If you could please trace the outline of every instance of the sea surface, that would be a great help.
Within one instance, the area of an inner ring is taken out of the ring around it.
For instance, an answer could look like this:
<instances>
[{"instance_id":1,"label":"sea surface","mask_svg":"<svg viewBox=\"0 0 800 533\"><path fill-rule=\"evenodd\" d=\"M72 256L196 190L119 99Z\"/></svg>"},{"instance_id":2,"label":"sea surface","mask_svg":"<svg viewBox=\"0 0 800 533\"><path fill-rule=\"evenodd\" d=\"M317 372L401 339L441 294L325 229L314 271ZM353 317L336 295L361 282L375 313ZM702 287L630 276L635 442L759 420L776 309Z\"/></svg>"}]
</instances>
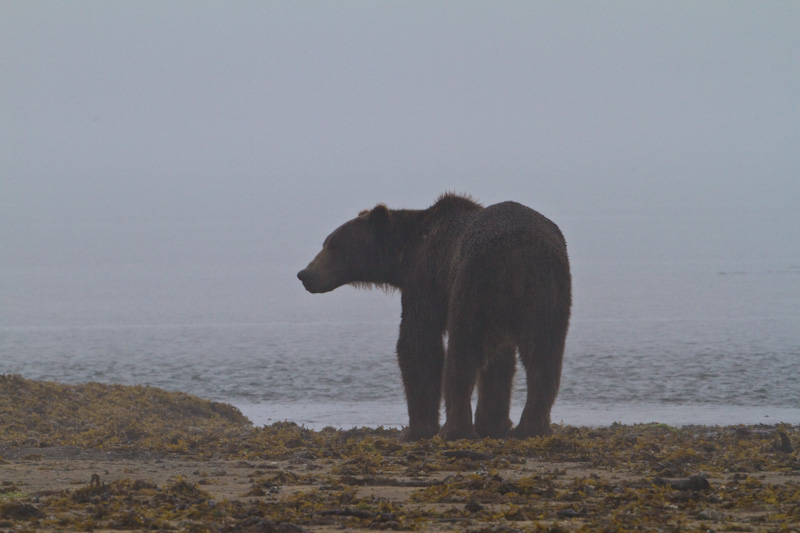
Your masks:
<instances>
[{"instance_id":1,"label":"sea surface","mask_svg":"<svg viewBox=\"0 0 800 533\"><path fill-rule=\"evenodd\" d=\"M157 265L135 264L65 265L2 268L0 276L0 373L70 383L97 382L152 385L234 404L258 425L286 419L311 427L401 426L406 423L405 400L394 352L400 316L399 295L344 287L325 295L307 295L293 275L304 265L234 264ZM590 243L571 243L575 295L560 392L553 413L553 422L574 425L660 422L674 425L800 422L800 267L794 251L777 257L754 254L720 260L697 253L671 260L654 253L605 255L585 252ZM526 391L519 371L511 414L519 416Z\"/></svg>"}]
</instances>

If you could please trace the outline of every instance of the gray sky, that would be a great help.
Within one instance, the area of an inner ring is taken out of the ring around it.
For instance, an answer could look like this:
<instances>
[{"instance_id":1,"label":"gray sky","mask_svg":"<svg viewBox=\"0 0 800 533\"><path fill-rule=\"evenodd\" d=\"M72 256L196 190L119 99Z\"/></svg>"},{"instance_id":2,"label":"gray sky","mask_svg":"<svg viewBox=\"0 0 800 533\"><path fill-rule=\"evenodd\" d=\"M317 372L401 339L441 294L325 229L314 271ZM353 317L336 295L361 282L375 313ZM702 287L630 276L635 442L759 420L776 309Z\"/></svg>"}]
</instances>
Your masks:
<instances>
[{"instance_id":1,"label":"gray sky","mask_svg":"<svg viewBox=\"0 0 800 533\"><path fill-rule=\"evenodd\" d=\"M3 0L0 11L0 268L16 268L48 264L116 264L169 261L272 264L289 277L307 262L333 227L380 201L395 207L427 207L443 190L467 191L487 204L512 198L542 211L562 225L577 262L621 237L601 233L592 216L660 213L675 218L689 213L710 231L690 241L699 250L716 242L723 253L734 239L760 238L765 228L751 228L769 213L784 213L770 247L796 246L800 217L800 1L552 2L40 2ZM634 233L639 242L672 242L662 253L683 247L683 224L674 230L643 228Z\"/></svg>"}]
</instances>

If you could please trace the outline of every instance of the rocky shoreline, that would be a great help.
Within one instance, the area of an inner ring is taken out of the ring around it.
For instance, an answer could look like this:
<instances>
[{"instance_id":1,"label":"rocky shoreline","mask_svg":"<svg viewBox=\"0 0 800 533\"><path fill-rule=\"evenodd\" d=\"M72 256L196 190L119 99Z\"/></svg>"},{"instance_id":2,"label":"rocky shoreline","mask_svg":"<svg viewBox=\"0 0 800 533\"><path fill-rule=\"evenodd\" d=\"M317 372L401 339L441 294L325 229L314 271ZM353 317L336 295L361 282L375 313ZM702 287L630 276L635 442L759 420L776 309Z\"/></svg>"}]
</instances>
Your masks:
<instances>
[{"instance_id":1,"label":"rocky shoreline","mask_svg":"<svg viewBox=\"0 0 800 533\"><path fill-rule=\"evenodd\" d=\"M107 531L130 530L218 531L330 531L337 530L516 531L632 530L673 531L800 531L800 430L799 426L673 427L653 424L596 428L556 426L552 437L517 440L442 441L438 439L402 444L399 431L379 428L309 430L287 421L257 428L231 406L149 387L91 384L73 386L0 375L0 531Z\"/></svg>"}]
</instances>

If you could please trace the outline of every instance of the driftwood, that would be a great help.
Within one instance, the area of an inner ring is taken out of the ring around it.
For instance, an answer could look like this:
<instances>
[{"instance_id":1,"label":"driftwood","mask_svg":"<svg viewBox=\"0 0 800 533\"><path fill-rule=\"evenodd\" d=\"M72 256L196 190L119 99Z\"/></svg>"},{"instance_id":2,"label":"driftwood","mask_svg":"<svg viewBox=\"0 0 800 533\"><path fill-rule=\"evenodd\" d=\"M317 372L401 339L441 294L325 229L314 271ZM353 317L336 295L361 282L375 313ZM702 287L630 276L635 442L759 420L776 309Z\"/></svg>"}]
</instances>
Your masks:
<instances>
[{"instance_id":1,"label":"driftwood","mask_svg":"<svg viewBox=\"0 0 800 533\"><path fill-rule=\"evenodd\" d=\"M375 518L379 514L359 510L357 509L346 508L344 509L333 509L320 511L316 514L324 516L351 516L362 519Z\"/></svg>"},{"instance_id":2,"label":"driftwood","mask_svg":"<svg viewBox=\"0 0 800 533\"><path fill-rule=\"evenodd\" d=\"M699 475L692 475L686 478L672 479L657 477L653 479L653 484L660 486L667 486L673 489L678 490L690 491L707 490L711 488L710 484L706 479Z\"/></svg>"},{"instance_id":3,"label":"driftwood","mask_svg":"<svg viewBox=\"0 0 800 533\"><path fill-rule=\"evenodd\" d=\"M345 476L340 479L342 483L353 486L387 486L406 487L419 488L440 485L445 482L441 480L405 480L388 477L374 477L376 476L363 477Z\"/></svg>"},{"instance_id":4,"label":"driftwood","mask_svg":"<svg viewBox=\"0 0 800 533\"><path fill-rule=\"evenodd\" d=\"M493 456L489 454L468 450L450 450L441 452L445 456L451 458L465 458L475 460L487 460L492 458Z\"/></svg>"}]
</instances>

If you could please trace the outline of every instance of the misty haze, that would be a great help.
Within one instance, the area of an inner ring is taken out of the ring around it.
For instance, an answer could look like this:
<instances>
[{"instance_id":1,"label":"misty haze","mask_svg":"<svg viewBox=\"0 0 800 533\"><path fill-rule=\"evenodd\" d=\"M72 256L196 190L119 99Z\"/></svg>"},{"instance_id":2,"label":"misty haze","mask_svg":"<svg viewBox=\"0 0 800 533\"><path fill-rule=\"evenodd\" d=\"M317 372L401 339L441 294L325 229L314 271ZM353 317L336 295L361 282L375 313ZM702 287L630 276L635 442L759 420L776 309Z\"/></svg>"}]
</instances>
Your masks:
<instances>
[{"instance_id":1,"label":"misty haze","mask_svg":"<svg viewBox=\"0 0 800 533\"><path fill-rule=\"evenodd\" d=\"M573 311L553 421L576 425L614 422L745 423L800 421L800 88L800 3L306 2L35 3L1 2L0 19L0 373L79 384L88 381L153 385L232 403L257 423L288 419L311 426L404 425L408 419L394 350L400 316L399 295L344 287L325 295L309 295L296 277L335 227L380 202L394 208L427 209L443 191L467 193L485 205L513 199L556 221L567 240L573 277ZM520 380L513 399L516 420L526 390Z\"/></svg>"}]
</instances>

